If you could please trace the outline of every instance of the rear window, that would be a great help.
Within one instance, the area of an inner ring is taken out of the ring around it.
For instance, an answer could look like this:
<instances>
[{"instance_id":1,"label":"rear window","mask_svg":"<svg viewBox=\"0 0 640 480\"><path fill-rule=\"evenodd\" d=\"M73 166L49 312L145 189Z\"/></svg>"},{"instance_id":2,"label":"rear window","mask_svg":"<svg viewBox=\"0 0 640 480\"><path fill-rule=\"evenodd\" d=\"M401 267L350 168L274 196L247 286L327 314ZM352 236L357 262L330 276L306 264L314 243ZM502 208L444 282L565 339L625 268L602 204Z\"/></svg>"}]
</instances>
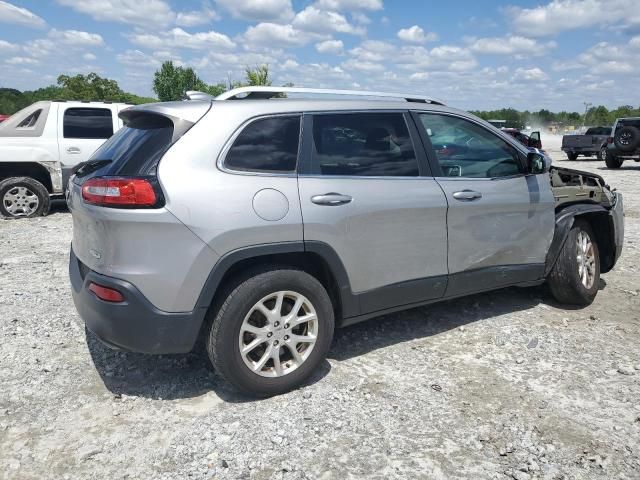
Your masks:
<instances>
[{"instance_id":1,"label":"rear window","mask_svg":"<svg viewBox=\"0 0 640 480\"><path fill-rule=\"evenodd\" d=\"M251 123L240 133L227 153L224 163L225 167L233 170L261 172L286 173L295 172L299 146L300 128L300 115L293 116L278 116L259 119Z\"/></svg>"},{"instance_id":2,"label":"rear window","mask_svg":"<svg viewBox=\"0 0 640 480\"><path fill-rule=\"evenodd\" d=\"M617 124L616 129L620 129L624 126L632 126L638 128L640 128L640 119L628 119L624 120L619 120Z\"/></svg>"},{"instance_id":3,"label":"rear window","mask_svg":"<svg viewBox=\"0 0 640 480\"><path fill-rule=\"evenodd\" d=\"M112 113L110 109L98 108L70 108L65 111L63 121L63 134L64 138L90 139L105 139L113 136L113 124Z\"/></svg>"},{"instance_id":4,"label":"rear window","mask_svg":"<svg viewBox=\"0 0 640 480\"><path fill-rule=\"evenodd\" d=\"M108 171L109 175L139 175L154 174L158 163L162 156L171 145L173 136L173 124L171 120L159 115L143 115L132 119L121 129L101 146L92 156L91 161L103 160L110 161Z\"/></svg>"},{"instance_id":5,"label":"rear window","mask_svg":"<svg viewBox=\"0 0 640 480\"><path fill-rule=\"evenodd\" d=\"M611 131L611 127L592 127L588 129L587 130L585 134L588 135L610 135Z\"/></svg>"}]
</instances>

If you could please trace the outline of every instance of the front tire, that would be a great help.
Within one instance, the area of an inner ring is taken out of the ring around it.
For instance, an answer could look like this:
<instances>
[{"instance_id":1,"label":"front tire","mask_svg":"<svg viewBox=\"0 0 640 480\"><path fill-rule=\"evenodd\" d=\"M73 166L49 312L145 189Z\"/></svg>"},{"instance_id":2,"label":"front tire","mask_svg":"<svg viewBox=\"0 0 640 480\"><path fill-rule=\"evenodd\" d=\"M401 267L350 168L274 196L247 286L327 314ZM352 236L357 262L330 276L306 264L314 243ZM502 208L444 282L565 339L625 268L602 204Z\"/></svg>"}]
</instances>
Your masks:
<instances>
[{"instance_id":1,"label":"front tire","mask_svg":"<svg viewBox=\"0 0 640 480\"><path fill-rule=\"evenodd\" d=\"M305 272L289 267L275 268L259 271L238 281L214 314L207 340L207 351L215 370L241 392L253 397L267 397L287 392L299 386L310 377L325 358L331 344L334 328L334 318L333 307L328 293L317 279Z\"/></svg>"},{"instance_id":2,"label":"front tire","mask_svg":"<svg viewBox=\"0 0 640 480\"><path fill-rule=\"evenodd\" d=\"M600 275L600 262L598 246L591 228L588 222L580 219L576 220L567 237L554 266L549 274L548 281L553 296L562 303L585 306L591 304L595 298L598 291Z\"/></svg>"},{"instance_id":3,"label":"front tire","mask_svg":"<svg viewBox=\"0 0 640 480\"><path fill-rule=\"evenodd\" d=\"M568 160L573 161L577 160L578 158L578 154L573 152L567 152L567 156Z\"/></svg>"},{"instance_id":4,"label":"front tire","mask_svg":"<svg viewBox=\"0 0 640 480\"><path fill-rule=\"evenodd\" d=\"M612 169L616 169L620 168L623 162L623 160L618 157L614 156L611 152L607 151L605 161L607 168Z\"/></svg>"},{"instance_id":5,"label":"front tire","mask_svg":"<svg viewBox=\"0 0 640 480\"><path fill-rule=\"evenodd\" d=\"M5 217L12 218L28 218L45 215L49 212L50 200L49 193L42 183L30 177L11 177L0 182L0 214Z\"/></svg>"},{"instance_id":6,"label":"front tire","mask_svg":"<svg viewBox=\"0 0 640 480\"><path fill-rule=\"evenodd\" d=\"M601 149L596 155L598 159L598 160L606 162L607 156L607 152L608 150L606 146L604 147L601 148Z\"/></svg>"}]
</instances>

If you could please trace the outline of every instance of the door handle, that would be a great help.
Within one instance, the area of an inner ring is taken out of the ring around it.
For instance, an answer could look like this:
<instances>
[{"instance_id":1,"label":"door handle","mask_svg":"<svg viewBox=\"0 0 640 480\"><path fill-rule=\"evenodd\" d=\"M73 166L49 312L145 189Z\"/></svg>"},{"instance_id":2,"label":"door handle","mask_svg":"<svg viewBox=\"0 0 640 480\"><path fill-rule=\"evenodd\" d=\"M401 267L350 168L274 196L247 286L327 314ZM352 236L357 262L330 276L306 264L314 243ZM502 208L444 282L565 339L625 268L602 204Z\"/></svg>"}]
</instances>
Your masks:
<instances>
[{"instance_id":1,"label":"door handle","mask_svg":"<svg viewBox=\"0 0 640 480\"><path fill-rule=\"evenodd\" d=\"M81 153L81 152L80 148L76 147L68 147L66 151L70 154L77 154Z\"/></svg>"},{"instance_id":2,"label":"door handle","mask_svg":"<svg viewBox=\"0 0 640 480\"><path fill-rule=\"evenodd\" d=\"M332 192L322 195L316 195L311 198L311 202L318 205L336 206L345 204L349 203L354 199L350 196Z\"/></svg>"},{"instance_id":3,"label":"door handle","mask_svg":"<svg viewBox=\"0 0 640 480\"><path fill-rule=\"evenodd\" d=\"M454 198L461 201L473 201L481 198L482 196L483 195L479 192L470 190L464 190L462 191L454 192L453 195Z\"/></svg>"}]
</instances>

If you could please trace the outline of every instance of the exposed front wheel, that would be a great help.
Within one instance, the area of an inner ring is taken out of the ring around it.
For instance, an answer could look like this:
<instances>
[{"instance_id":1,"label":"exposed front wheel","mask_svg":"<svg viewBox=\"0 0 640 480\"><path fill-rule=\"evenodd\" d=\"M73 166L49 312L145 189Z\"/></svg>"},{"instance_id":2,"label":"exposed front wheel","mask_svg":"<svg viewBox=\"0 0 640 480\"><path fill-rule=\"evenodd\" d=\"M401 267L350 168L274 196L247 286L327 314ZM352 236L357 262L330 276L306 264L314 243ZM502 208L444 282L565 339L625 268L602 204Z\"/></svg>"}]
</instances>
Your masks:
<instances>
[{"instance_id":1,"label":"exposed front wheel","mask_svg":"<svg viewBox=\"0 0 640 480\"><path fill-rule=\"evenodd\" d=\"M548 281L552 293L559 302L578 305L587 305L593 302L598 290L600 275L600 262L598 246L589 223L583 220L577 219L571 229L553 268L549 274Z\"/></svg>"},{"instance_id":2,"label":"exposed front wheel","mask_svg":"<svg viewBox=\"0 0 640 480\"><path fill-rule=\"evenodd\" d=\"M573 152L567 152L567 156L568 160L573 161L577 160L578 156L578 154Z\"/></svg>"},{"instance_id":3,"label":"exposed front wheel","mask_svg":"<svg viewBox=\"0 0 640 480\"><path fill-rule=\"evenodd\" d=\"M302 384L315 370L324 359L331 343L334 327L333 309L329 295L317 279L303 271L288 268L262 271L239 283L228 295L217 311L210 327L207 344L209 356L216 371L243 393L253 396L271 396L286 392Z\"/></svg>"},{"instance_id":4,"label":"exposed front wheel","mask_svg":"<svg viewBox=\"0 0 640 480\"><path fill-rule=\"evenodd\" d=\"M11 218L27 218L44 215L48 212L50 202L49 193L45 187L38 181L29 177L11 177L0 182L0 215Z\"/></svg>"}]
</instances>

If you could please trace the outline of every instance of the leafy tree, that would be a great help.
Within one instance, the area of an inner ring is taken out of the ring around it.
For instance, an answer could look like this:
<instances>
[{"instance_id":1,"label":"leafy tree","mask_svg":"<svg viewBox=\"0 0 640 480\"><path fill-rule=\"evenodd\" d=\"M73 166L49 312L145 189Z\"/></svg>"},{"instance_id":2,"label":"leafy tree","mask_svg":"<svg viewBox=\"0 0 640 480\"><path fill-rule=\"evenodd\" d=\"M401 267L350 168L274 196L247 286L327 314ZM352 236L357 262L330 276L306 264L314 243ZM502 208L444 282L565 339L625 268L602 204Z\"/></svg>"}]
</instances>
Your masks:
<instances>
[{"instance_id":1,"label":"leafy tree","mask_svg":"<svg viewBox=\"0 0 640 480\"><path fill-rule=\"evenodd\" d=\"M246 86L270 86L272 82L269 77L269 68L267 64L262 64L254 68L246 67L245 71L246 81Z\"/></svg>"},{"instance_id":2,"label":"leafy tree","mask_svg":"<svg viewBox=\"0 0 640 480\"><path fill-rule=\"evenodd\" d=\"M160 69L154 73L153 89L161 101L165 101L178 100L182 99L186 91L193 90L201 91L216 96L227 90L223 84L208 85L199 77L191 67L187 67L175 66L172 61L167 61L162 64Z\"/></svg>"},{"instance_id":3,"label":"leafy tree","mask_svg":"<svg viewBox=\"0 0 640 480\"><path fill-rule=\"evenodd\" d=\"M116 81L107 78L103 78L93 72L86 75L79 74L74 76L60 75L57 80L58 86L62 88L62 94L68 99L91 101L92 100L115 101L122 101L125 95Z\"/></svg>"}]
</instances>

